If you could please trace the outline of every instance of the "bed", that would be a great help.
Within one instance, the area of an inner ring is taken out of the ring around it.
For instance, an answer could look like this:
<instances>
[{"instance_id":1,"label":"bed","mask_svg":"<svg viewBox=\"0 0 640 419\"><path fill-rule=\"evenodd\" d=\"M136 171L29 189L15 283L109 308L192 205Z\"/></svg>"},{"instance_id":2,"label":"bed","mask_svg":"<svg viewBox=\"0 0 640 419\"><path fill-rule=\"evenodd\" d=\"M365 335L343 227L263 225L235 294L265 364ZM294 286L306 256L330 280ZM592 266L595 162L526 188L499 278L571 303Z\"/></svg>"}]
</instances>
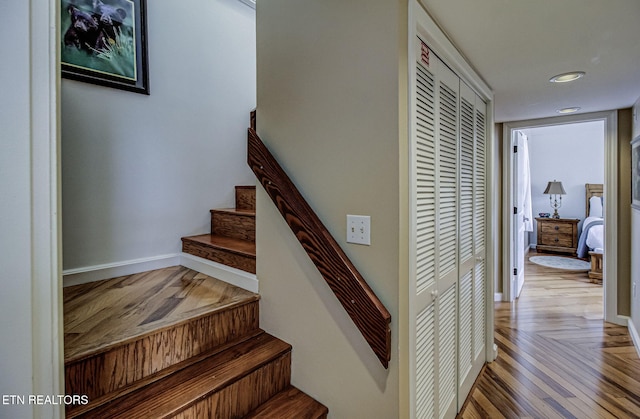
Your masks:
<instances>
[{"instance_id":1,"label":"bed","mask_svg":"<svg viewBox=\"0 0 640 419\"><path fill-rule=\"evenodd\" d=\"M582 231L579 238L577 253L578 257L591 260L591 268L589 272L589 277L594 282L600 282L602 279L602 270L604 247L604 230L603 207L603 184L585 184L585 199L586 217L582 225Z\"/></svg>"}]
</instances>

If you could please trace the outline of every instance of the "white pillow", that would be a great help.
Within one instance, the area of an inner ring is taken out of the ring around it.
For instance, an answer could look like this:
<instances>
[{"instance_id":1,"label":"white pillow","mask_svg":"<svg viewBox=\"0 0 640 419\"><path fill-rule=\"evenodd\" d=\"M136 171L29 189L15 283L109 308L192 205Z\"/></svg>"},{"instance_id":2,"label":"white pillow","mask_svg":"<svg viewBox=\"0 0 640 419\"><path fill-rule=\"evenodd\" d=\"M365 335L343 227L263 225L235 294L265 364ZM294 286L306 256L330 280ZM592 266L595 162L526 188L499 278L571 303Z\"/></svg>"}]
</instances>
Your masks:
<instances>
[{"instance_id":1,"label":"white pillow","mask_svg":"<svg viewBox=\"0 0 640 419\"><path fill-rule=\"evenodd\" d=\"M602 198L597 196L592 196L589 200L589 216L592 217L596 217L601 218L603 217L603 213Z\"/></svg>"}]
</instances>

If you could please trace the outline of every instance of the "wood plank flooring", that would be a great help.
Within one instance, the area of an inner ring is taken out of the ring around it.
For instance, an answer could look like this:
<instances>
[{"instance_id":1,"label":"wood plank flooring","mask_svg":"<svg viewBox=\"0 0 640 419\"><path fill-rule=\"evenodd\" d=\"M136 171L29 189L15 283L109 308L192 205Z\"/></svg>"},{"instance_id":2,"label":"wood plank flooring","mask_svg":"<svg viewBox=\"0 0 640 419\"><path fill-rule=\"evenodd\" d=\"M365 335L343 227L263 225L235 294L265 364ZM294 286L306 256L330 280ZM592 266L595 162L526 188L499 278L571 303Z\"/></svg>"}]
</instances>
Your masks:
<instances>
[{"instance_id":1,"label":"wood plank flooring","mask_svg":"<svg viewBox=\"0 0 640 419\"><path fill-rule=\"evenodd\" d=\"M640 418L640 360L626 328L603 322L602 286L590 283L586 272L576 273L551 269L532 264L527 261L524 290L516 303L496 303L495 338L498 348L498 358L483 369L458 417L465 418Z\"/></svg>"}]
</instances>

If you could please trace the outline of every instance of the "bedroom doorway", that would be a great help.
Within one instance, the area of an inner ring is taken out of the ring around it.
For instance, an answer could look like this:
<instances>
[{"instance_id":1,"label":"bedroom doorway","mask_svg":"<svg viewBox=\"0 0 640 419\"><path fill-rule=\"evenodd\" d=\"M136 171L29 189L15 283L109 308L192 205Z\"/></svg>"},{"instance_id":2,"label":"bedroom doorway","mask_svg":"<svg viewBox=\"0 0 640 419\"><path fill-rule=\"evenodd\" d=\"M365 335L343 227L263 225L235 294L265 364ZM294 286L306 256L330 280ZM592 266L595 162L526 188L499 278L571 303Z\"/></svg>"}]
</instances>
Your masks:
<instances>
[{"instance_id":1,"label":"bedroom doorway","mask_svg":"<svg viewBox=\"0 0 640 419\"><path fill-rule=\"evenodd\" d=\"M604 206L604 247L607 252L603 269L604 319L609 322L620 323L617 313L617 284L615 280L607 281L607 278L616 278L617 252L615 237L617 232L617 215L616 211L617 193L617 113L613 111L526 121L505 123L503 131L503 151L504 155L503 176L503 212L512 214L503 231L503 254L502 301L515 301L522 287L525 258L524 254L529 248L528 236L532 236L532 243L536 245L536 227L527 226L524 242L522 238L523 223L527 221L527 212L523 205L523 194L518 191L523 176L519 176L517 169L523 167L522 154L518 155L514 146L518 145L518 151L523 151L521 134L531 133L535 130L553 127L567 127L571 124L592 123L601 126L604 138L603 164L604 168L604 192L607 197ZM549 204L549 196L542 192L547 183L557 179L547 178L555 174L553 163L544 162L541 176L538 172L530 198L534 218L538 217L540 212L553 213L554 209ZM582 191L577 191L574 179L570 191L566 191L564 206L558 208L561 217L580 219L580 224L587 216L584 199L575 199L578 193L584 194L584 184L593 181L582 181ZM568 151L554 145L542 150L543 160L553 161L554 157L561 165L566 161L565 166L572 167L565 157L570 154L580 154L581 138L574 138L574 151ZM543 207L545 198L547 211L535 210ZM531 160L533 165L536 157L532 156ZM571 193L574 199L567 199Z\"/></svg>"}]
</instances>

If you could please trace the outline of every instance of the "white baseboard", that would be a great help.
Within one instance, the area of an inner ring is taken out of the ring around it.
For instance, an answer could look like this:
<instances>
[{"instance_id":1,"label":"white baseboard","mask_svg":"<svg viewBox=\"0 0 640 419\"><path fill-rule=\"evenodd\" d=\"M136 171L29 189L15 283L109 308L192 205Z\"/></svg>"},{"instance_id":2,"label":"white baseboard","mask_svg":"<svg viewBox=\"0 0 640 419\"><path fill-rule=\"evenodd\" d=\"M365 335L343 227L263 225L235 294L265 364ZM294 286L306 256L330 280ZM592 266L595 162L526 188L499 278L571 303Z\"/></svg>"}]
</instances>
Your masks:
<instances>
[{"instance_id":1,"label":"white baseboard","mask_svg":"<svg viewBox=\"0 0 640 419\"><path fill-rule=\"evenodd\" d=\"M180 264L180 254L175 254L161 255L148 258L144 258L113 263L66 270L63 271L63 287L76 285L138 273L156 269L160 269Z\"/></svg>"},{"instance_id":2,"label":"white baseboard","mask_svg":"<svg viewBox=\"0 0 640 419\"><path fill-rule=\"evenodd\" d=\"M494 296L494 301L502 301L503 295L503 293L495 293Z\"/></svg>"},{"instance_id":3,"label":"white baseboard","mask_svg":"<svg viewBox=\"0 0 640 419\"><path fill-rule=\"evenodd\" d=\"M259 289L256 275L202 258L186 253L180 253L180 264L186 267L205 274L244 289L252 292L257 293Z\"/></svg>"},{"instance_id":4,"label":"white baseboard","mask_svg":"<svg viewBox=\"0 0 640 419\"><path fill-rule=\"evenodd\" d=\"M258 282L255 274L250 273L185 253L172 254L92 266L67 270L63 271L63 287L83 284L127 275L131 275L151 270L181 265L252 292L258 293Z\"/></svg>"},{"instance_id":5,"label":"white baseboard","mask_svg":"<svg viewBox=\"0 0 640 419\"><path fill-rule=\"evenodd\" d=\"M624 315L620 315L618 314L614 316L611 318L606 318L606 312L605 315L605 321L611 323L621 326L623 326L627 327L629 323L630 317Z\"/></svg>"},{"instance_id":6,"label":"white baseboard","mask_svg":"<svg viewBox=\"0 0 640 419\"><path fill-rule=\"evenodd\" d=\"M630 317L628 320L628 330L634 344L636 350L639 356L640 356L640 335L637 328L633 322L633 321Z\"/></svg>"}]
</instances>

